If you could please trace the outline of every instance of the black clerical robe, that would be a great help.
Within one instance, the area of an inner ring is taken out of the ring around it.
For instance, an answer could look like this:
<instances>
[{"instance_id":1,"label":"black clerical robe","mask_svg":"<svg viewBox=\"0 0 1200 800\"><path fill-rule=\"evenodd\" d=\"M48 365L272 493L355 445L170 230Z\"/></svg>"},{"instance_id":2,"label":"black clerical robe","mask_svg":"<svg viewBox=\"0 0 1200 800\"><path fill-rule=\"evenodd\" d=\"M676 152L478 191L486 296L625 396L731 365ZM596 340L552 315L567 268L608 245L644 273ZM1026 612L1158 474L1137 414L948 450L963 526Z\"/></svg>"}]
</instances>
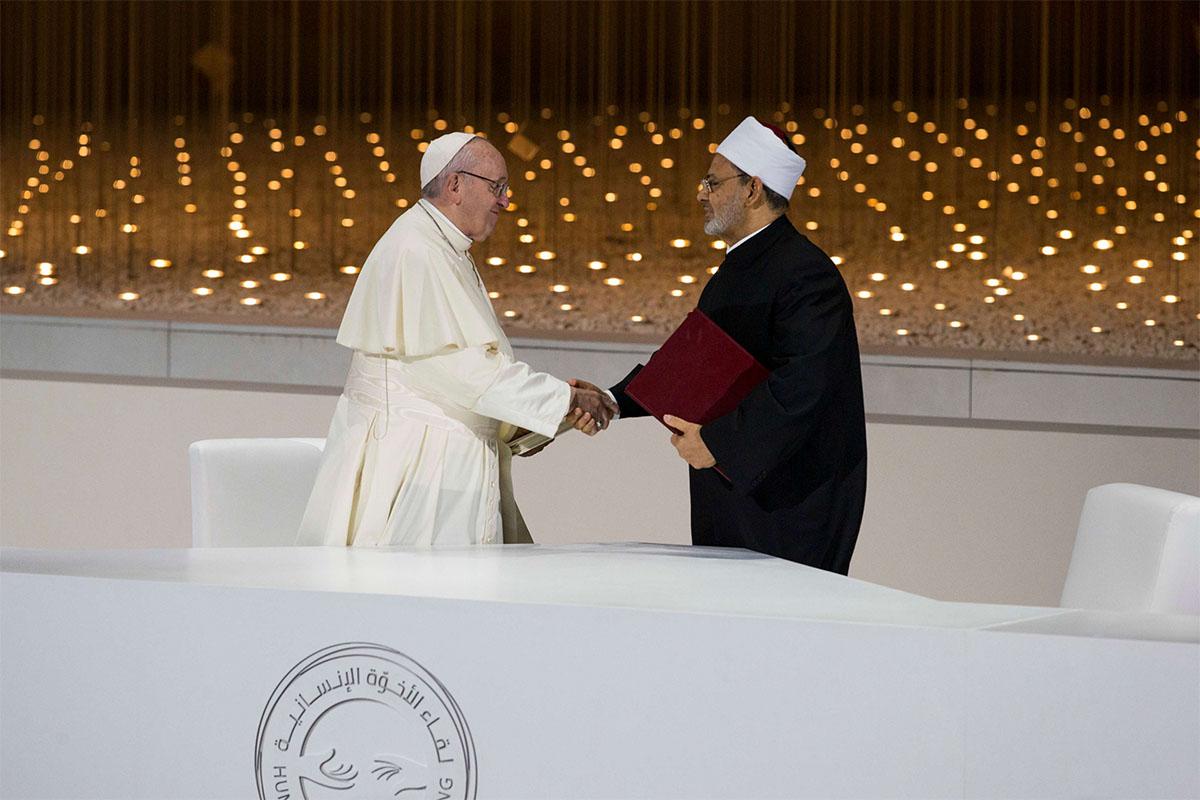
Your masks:
<instances>
[{"instance_id":1,"label":"black clerical robe","mask_svg":"<svg viewBox=\"0 0 1200 800\"><path fill-rule=\"evenodd\" d=\"M861 370L851 298L838 270L827 255L782 216L729 253L702 293L697 306L771 371L769 376L732 412L702 427L701 435L725 477L713 469L690 470L692 540L695 545L742 547L846 575L863 515L866 485L866 442ZM612 389L624 418L646 413L623 392L626 385L640 369L640 365Z\"/></svg>"}]
</instances>

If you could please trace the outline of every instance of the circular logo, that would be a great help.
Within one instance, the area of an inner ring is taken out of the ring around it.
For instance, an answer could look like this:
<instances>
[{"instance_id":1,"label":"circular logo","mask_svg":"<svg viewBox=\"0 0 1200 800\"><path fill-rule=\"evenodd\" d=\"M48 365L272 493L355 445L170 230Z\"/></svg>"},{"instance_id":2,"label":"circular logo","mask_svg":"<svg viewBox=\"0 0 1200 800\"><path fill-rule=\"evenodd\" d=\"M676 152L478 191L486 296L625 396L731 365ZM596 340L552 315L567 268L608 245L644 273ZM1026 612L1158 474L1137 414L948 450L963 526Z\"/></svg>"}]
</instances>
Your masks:
<instances>
[{"instance_id":1,"label":"circular logo","mask_svg":"<svg viewBox=\"0 0 1200 800\"><path fill-rule=\"evenodd\" d=\"M475 800L477 787L475 751L470 731L459 707L445 686L416 661L393 649L374 643L353 642L329 646L300 661L276 687L261 717L256 738L255 769L259 800L346 798L404 798L412 800Z\"/></svg>"}]
</instances>

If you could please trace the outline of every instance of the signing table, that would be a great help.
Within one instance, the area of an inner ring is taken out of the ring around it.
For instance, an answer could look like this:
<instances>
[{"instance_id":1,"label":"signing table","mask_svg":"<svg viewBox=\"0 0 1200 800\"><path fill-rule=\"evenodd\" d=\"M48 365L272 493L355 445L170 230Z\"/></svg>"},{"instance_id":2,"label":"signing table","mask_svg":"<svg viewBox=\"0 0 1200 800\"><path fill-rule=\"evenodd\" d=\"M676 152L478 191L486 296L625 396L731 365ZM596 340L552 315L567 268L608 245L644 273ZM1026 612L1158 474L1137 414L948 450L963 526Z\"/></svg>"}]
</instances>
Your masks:
<instances>
[{"instance_id":1,"label":"signing table","mask_svg":"<svg viewBox=\"0 0 1200 800\"><path fill-rule=\"evenodd\" d=\"M941 602L739 550L629 544L433 549L246 548L115 551L0 550L0 796L18 798L554 798L1196 797L1200 792L1200 618Z\"/></svg>"}]
</instances>

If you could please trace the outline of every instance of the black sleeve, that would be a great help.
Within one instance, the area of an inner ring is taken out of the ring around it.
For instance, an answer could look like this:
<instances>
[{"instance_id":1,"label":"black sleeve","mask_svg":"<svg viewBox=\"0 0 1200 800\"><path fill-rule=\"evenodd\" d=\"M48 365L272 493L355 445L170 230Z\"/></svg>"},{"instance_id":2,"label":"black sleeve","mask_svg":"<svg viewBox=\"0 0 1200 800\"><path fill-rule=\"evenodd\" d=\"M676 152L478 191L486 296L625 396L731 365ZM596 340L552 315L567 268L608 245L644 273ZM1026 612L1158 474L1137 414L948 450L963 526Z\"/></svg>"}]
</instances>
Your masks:
<instances>
[{"instance_id":1,"label":"black sleeve","mask_svg":"<svg viewBox=\"0 0 1200 800\"><path fill-rule=\"evenodd\" d=\"M775 467L793 455L819 421L838 365L845 363L846 335L853 336L852 305L844 286L836 272L797 280L781 291L774 307L771 332L777 357L783 362L730 413L702 427L701 436L723 473L741 493L752 493Z\"/></svg>"},{"instance_id":2,"label":"black sleeve","mask_svg":"<svg viewBox=\"0 0 1200 800\"><path fill-rule=\"evenodd\" d=\"M639 364L620 381L610 389L618 403L620 418L627 418L647 416L647 412L639 405L626 395L625 388L642 369L643 365Z\"/></svg>"}]
</instances>

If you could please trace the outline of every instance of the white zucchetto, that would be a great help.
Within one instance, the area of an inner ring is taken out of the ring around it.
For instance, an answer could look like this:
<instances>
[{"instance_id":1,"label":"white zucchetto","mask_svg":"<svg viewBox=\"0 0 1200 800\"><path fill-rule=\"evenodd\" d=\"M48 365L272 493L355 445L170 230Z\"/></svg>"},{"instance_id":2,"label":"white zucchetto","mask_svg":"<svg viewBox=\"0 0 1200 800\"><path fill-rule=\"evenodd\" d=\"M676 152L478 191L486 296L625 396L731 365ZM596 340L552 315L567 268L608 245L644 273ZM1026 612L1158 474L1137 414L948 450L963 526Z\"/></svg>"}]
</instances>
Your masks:
<instances>
[{"instance_id":1,"label":"white zucchetto","mask_svg":"<svg viewBox=\"0 0 1200 800\"><path fill-rule=\"evenodd\" d=\"M789 199L806 167L806 161L788 148L775 132L760 123L753 116L748 116L721 142L716 151L748 175L759 178L771 190Z\"/></svg>"},{"instance_id":2,"label":"white zucchetto","mask_svg":"<svg viewBox=\"0 0 1200 800\"><path fill-rule=\"evenodd\" d=\"M423 155L420 166L420 184L423 188L440 173L466 144L477 137L473 134L462 132L452 132L441 136L431 142Z\"/></svg>"}]
</instances>

